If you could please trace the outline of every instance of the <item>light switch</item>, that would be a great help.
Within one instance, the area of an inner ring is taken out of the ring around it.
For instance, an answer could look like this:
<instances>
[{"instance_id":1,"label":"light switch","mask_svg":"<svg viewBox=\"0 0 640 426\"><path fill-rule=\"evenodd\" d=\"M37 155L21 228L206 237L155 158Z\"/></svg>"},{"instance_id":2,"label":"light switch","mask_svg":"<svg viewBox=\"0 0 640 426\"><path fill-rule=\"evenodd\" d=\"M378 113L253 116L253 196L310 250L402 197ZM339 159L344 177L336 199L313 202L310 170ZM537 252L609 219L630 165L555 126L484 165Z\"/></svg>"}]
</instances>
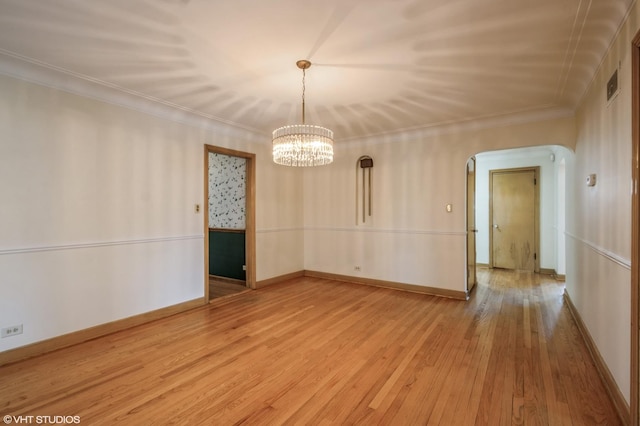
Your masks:
<instances>
[{"instance_id":1,"label":"light switch","mask_svg":"<svg viewBox=\"0 0 640 426\"><path fill-rule=\"evenodd\" d=\"M446 211L449 213L453 212L452 211L452 204L447 204L446 207Z\"/></svg>"},{"instance_id":2,"label":"light switch","mask_svg":"<svg viewBox=\"0 0 640 426\"><path fill-rule=\"evenodd\" d=\"M199 213L200 211L200 204L195 204L195 213Z\"/></svg>"}]
</instances>

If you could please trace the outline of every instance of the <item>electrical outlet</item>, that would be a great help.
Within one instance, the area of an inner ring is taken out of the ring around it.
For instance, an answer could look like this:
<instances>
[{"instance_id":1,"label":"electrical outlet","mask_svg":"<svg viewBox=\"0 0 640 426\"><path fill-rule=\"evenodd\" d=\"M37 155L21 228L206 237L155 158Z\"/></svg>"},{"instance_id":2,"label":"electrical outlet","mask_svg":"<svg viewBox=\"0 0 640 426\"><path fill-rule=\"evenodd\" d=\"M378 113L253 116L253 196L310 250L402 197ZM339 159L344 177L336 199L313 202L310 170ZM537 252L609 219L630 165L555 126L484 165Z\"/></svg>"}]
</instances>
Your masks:
<instances>
[{"instance_id":1,"label":"electrical outlet","mask_svg":"<svg viewBox=\"0 0 640 426\"><path fill-rule=\"evenodd\" d=\"M359 272L360 270L361 272L361 267L357 265L355 267L354 265L354 270Z\"/></svg>"},{"instance_id":2,"label":"electrical outlet","mask_svg":"<svg viewBox=\"0 0 640 426\"><path fill-rule=\"evenodd\" d=\"M9 327L3 328L1 330L1 336L2 338L9 337L21 334L23 333L23 325L21 324L13 326Z\"/></svg>"}]
</instances>

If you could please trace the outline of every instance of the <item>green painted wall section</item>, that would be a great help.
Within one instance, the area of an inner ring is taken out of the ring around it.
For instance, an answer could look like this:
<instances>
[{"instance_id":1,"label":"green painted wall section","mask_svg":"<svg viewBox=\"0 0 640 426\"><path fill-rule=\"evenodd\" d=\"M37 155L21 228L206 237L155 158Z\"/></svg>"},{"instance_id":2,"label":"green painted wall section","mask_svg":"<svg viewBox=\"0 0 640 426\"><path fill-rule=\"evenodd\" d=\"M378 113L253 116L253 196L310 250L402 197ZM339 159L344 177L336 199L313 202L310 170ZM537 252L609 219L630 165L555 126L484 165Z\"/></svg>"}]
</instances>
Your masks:
<instances>
[{"instance_id":1,"label":"green painted wall section","mask_svg":"<svg viewBox=\"0 0 640 426\"><path fill-rule=\"evenodd\" d=\"M213 231L209 230L209 274L212 275L242 280L246 280L246 272L242 269L245 262L245 232L229 232Z\"/></svg>"}]
</instances>

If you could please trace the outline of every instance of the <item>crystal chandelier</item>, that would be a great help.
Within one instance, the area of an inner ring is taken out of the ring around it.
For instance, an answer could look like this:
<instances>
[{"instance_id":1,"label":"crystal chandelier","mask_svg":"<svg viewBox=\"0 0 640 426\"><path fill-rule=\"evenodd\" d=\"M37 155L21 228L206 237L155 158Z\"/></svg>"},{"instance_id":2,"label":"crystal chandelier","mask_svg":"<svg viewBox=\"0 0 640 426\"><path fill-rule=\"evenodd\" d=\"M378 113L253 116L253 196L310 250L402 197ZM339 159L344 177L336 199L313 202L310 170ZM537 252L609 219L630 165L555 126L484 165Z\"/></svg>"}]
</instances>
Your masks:
<instances>
[{"instance_id":1,"label":"crystal chandelier","mask_svg":"<svg viewBox=\"0 0 640 426\"><path fill-rule=\"evenodd\" d=\"M281 127L273 131L273 161L278 164L289 166L304 167L330 164L333 160L333 132L326 128L314 125L305 124L305 70L311 66L311 62L303 59L296 62L297 67L303 71L302 86L302 124L298 124Z\"/></svg>"}]
</instances>

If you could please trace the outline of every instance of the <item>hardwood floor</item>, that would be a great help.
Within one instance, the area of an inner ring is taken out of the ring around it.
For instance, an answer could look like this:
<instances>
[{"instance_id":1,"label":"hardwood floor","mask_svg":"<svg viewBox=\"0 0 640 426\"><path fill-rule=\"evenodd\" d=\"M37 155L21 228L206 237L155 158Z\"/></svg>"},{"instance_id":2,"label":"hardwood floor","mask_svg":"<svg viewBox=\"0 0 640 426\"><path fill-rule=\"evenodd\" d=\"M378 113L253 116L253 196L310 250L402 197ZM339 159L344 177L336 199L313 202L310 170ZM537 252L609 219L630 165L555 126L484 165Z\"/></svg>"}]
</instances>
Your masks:
<instances>
[{"instance_id":1,"label":"hardwood floor","mask_svg":"<svg viewBox=\"0 0 640 426\"><path fill-rule=\"evenodd\" d=\"M244 283L234 280L227 280L214 277L210 276L209 281L209 300L214 299L230 295L235 294L241 293L249 290Z\"/></svg>"},{"instance_id":2,"label":"hardwood floor","mask_svg":"<svg viewBox=\"0 0 640 426\"><path fill-rule=\"evenodd\" d=\"M478 287L469 302L312 278L301 278L210 303L205 307L11 365L0 367L0 415L45 415L80 416L81 424L255 424L532 425L613 425L620 424L562 296L563 286L547 277L526 273L480 271Z\"/></svg>"}]
</instances>

